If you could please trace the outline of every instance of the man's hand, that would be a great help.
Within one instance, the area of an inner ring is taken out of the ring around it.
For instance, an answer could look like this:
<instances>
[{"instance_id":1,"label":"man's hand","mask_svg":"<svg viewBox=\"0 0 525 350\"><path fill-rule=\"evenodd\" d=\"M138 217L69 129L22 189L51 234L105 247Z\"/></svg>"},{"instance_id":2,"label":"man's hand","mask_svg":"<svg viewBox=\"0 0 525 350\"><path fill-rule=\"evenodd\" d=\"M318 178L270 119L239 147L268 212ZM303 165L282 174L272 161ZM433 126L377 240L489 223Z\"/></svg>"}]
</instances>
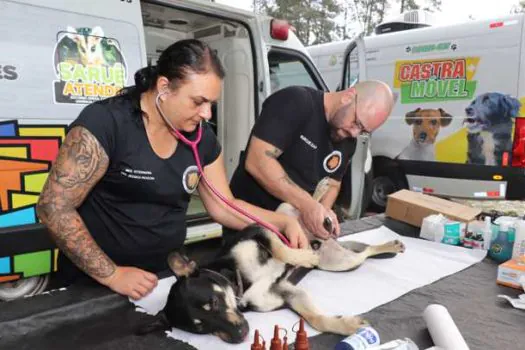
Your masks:
<instances>
[{"instance_id":1,"label":"man's hand","mask_svg":"<svg viewBox=\"0 0 525 350\"><path fill-rule=\"evenodd\" d=\"M292 217L291 216L284 229L284 233L290 242L291 247L294 248L305 249L309 248L309 241L298 220Z\"/></svg>"},{"instance_id":2,"label":"man's hand","mask_svg":"<svg viewBox=\"0 0 525 350\"><path fill-rule=\"evenodd\" d=\"M336 227L337 232L339 232L339 227L336 216L334 212L325 208L322 204L312 199L309 203L301 208L300 218L306 229L314 235L319 238L324 239L328 239L332 233L328 231L324 228L324 221L327 216L333 221L333 223Z\"/></svg>"},{"instance_id":3,"label":"man's hand","mask_svg":"<svg viewBox=\"0 0 525 350\"><path fill-rule=\"evenodd\" d=\"M130 267L118 266L115 271L111 276L104 278L98 278L97 280L102 284L108 287L114 291L120 294L131 297L132 299L137 300L142 298L149 294L157 285L158 279L156 275L138 268Z\"/></svg>"}]
</instances>

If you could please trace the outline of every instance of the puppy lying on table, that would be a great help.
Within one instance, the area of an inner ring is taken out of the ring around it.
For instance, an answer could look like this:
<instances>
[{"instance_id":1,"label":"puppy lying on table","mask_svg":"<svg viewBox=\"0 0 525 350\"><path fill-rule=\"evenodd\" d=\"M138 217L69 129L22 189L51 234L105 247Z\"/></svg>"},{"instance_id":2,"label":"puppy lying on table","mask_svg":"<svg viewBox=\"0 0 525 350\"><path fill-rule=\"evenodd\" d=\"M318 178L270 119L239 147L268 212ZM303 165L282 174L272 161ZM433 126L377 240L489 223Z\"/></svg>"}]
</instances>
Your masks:
<instances>
[{"instance_id":1,"label":"puppy lying on table","mask_svg":"<svg viewBox=\"0 0 525 350\"><path fill-rule=\"evenodd\" d=\"M195 262L175 251L168 258L169 265L178 280L172 285L162 318L139 330L141 334L162 328L174 327L188 332L202 334L213 334L230 343L242 343L249 332L249 326L241 311L250 311L267 312L286 307L292 309L318 331L347 335L352 334L365 323L361 318L352 316L328 316L320 313L306 291L293 284L290 280L291 274L300 267L311 269L315 268L328 271L350 271L360 266L368 257L389 254L394 255L404 251L404 245L398 240L379 245L368 245L356 242L339 242L331 238L323 241L316 239L308 232L312 249L290 249L273 233L257 225L251 225L245 229L233 240L223 247L217 258L205 266L199 268ZM328 189L328 179L323 179L318 185L314 194L316 200L320 201ZM289 215L298 216L297 210L287 203L282 203L277 210Z\"/></svg>"}]
</instances>

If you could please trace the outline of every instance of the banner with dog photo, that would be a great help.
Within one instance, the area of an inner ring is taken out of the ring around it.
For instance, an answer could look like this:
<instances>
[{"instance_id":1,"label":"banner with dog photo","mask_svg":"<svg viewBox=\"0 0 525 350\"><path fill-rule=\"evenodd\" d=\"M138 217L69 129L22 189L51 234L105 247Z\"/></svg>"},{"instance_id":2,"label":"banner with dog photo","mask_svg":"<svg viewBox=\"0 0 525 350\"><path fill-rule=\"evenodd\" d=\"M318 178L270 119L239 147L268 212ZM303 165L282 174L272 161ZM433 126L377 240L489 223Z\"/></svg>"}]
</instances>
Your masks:
<instances>
[{"instance_id":1,"label":"banner with dog photo","mask_svg":"<svg viewBox=\"0 0 525 350\"><path fill-rule=\"evenodd\" d=\"M404 125L410 128L410 138L396 158L404 160L500 166L508 164L512 148L514 128L514 119L520 116L521 101L509 94L496 91L488 91L480 82L476 74L480 65L480 57L458 57L427 60L396 61L394 88L399 89L400 103L403 109Z\"/></svg>"}]
</instances>

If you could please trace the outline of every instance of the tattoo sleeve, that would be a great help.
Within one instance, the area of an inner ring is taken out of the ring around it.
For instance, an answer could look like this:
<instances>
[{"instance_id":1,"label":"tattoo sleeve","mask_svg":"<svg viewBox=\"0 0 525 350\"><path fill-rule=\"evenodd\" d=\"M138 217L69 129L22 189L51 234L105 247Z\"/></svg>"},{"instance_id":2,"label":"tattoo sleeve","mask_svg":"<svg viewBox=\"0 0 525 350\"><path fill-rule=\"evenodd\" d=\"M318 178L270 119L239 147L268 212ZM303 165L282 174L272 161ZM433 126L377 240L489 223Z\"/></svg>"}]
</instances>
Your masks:
<instances>
[{"instance_id":1,"label":"tattoo sleeve","mask_svg":"<svg viewBox=\"0 0 525 350\"><path fill-rule=\"evenodd\" d=\"M46 183L41 193L37 207L37 213L42 223L46 225L59 249L81 269L89 275L102 278L110 276L115 270L116 266L111 260L101 249L88 231L76 208L81 204L89 192L107 170L109 163L109 159L106 153L97 140L87 129L80 127L75 127L68 134L55 162L52 167Z\"/></svg>"}]
</instances>

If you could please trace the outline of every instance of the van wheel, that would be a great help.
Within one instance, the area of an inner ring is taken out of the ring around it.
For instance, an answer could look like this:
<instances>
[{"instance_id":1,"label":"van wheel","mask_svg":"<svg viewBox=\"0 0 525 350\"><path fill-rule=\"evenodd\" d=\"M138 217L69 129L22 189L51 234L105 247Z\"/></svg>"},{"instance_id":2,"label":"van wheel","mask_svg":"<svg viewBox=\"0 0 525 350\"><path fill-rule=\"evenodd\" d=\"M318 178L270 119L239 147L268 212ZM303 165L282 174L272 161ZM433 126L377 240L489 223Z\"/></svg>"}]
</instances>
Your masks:
<instances>
[{"instance_id":1,"label":"van wheel","mask_svg":"<svg viewBox=\"0 0 525 350\"><path fill-rule=\"evenodd\" d=\"M374 172L375 176L372 182L371 198L370 205L370 210L378 213L382 213L385 211L388 197L389 194L396 192L402 189L407 189L408 186L406 178L400 169L394 164L396 163L388 162L391 164L378 164L378 166L374 167Z\"/></svg>"},{"instance_id":2,"label":"van wheel","mask_svg":"<svg viewBox=\"0 0 525 350\"><path fill-rule=\"evenodd\" d=\"M5 282L0 284L0 300L5 301L13 300L18 299L23 297L36 295L41 293L45 290L49 283L49 274L45 274L47 275L36 276L25 278L10 282Z\"/></svg>"}]
</instances>

